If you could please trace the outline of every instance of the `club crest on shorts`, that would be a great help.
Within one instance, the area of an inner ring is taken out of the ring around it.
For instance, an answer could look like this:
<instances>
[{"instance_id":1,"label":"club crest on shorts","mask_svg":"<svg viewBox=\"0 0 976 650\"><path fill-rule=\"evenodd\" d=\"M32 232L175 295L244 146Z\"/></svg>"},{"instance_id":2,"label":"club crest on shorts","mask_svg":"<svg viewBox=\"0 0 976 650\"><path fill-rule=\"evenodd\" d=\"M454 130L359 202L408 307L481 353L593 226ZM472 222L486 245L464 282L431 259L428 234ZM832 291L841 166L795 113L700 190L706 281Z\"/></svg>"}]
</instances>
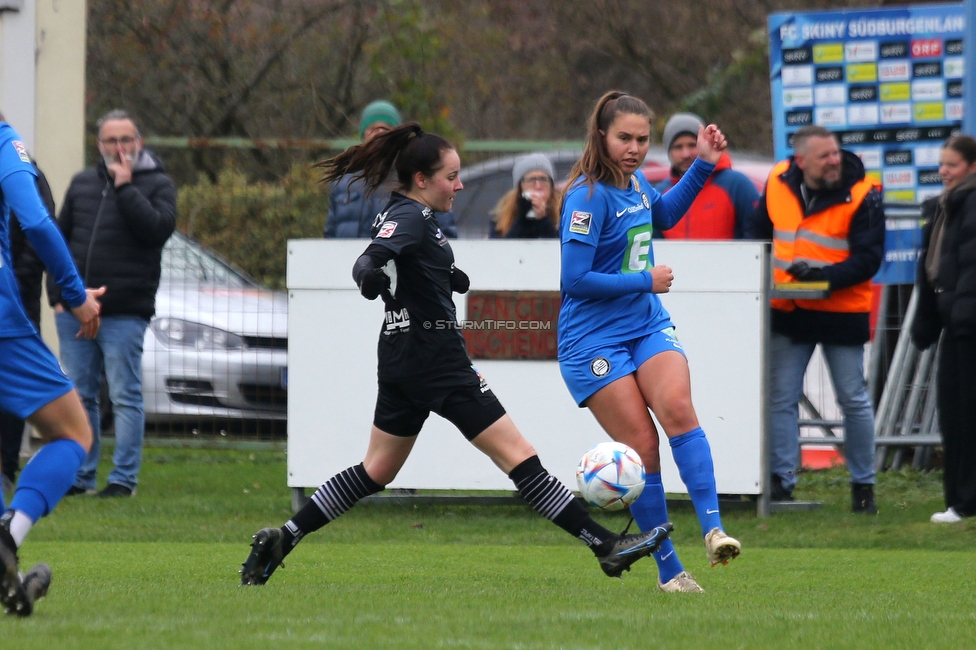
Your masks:
<instances>
[{"instance_id":1,"label":"club crest on shorts","mask_svg":"<svg viewBox=\"0 0 976 650\"><path fill-rule=\"evenodd\" d=\"M486 380L482 374L477 369L473 364L470 368L477 374L479 381L479 389L482 394L490 390Z\"/></svg>"},{"instance_id":2,"label":"club crest on shorts","mask_svg":"<svg viewBox=\"0 0 976 650\"><path fill-rule=\"evenodd\" d=\"M591 213L579 211L574 211L571 216L569 231L578 234L589 234L592 217Z\"/></svg>"},{"instance_id":3,"label":"club crest on shorts","mask_svg":"<svg viewBox=\"0 0 976 650\"><path fill-rule=\"evenodd\" d=\"M593 375L597 377L602 377L608 374L611 369L611 365L608 359L604 357L596 357L591 361L590 368Z\"/></svg>"}]
</instances>

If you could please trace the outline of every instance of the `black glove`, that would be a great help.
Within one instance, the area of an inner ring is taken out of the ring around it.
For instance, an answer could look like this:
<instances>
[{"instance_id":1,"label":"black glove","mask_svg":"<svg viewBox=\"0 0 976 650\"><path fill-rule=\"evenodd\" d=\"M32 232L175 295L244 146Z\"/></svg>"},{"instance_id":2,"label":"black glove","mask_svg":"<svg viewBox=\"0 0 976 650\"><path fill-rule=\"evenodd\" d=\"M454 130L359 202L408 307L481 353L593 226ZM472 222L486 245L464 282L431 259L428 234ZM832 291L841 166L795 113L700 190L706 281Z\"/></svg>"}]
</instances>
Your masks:
<instances>
[{"instance_id":1,"label":"black glove","mask_svg":"<svg viewBox=\"0 0 976 650\"><path fill-rule=\"evenodd\" d=\"M387 289L392 285L389 276L380 268L378 268L363 274L359 287L362 295L369 300L373 300L377 298L383 290Z\"/></svg>"},{"instance_id":2,"label":"black glove","mask_svg":"<svg viewBox=\"0 0 976 650\"><path fill-rule=\"evenodd\" d=\"M814 267L810 267L807 262L801 261L793 264L787 268L787 272L798 280L804 282L816 282L827 281L827 278L822 268Z\"/></svg>"},{"instance_id":3,"label":"black glove","mask_svg":"<svg viewBox=\"0 0 976 650\"><path fill-rule=\"evenodd\" d=\"M470 285L470 280L466 273L456 267L452 269L451 278L451 289L455 292L462 294L466 293L469 289Z\"/></svg>"}]
</instances>

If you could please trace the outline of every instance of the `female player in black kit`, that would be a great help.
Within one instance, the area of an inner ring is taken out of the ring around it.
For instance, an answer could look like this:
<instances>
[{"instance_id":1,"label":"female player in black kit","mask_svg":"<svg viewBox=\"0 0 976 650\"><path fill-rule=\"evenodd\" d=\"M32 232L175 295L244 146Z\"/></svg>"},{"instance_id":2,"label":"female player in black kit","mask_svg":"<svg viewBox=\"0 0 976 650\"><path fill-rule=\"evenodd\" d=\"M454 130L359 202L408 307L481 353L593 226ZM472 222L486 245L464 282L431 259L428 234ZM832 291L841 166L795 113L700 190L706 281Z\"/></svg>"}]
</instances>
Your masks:
<instances>
[{"instance_id":1,"label":"female player in black kit","mask_svg":"<svg viewBox=\"0 0 976 650\"><path fill-rule=\"evenodd\" d=\"M333 476L314 493L309 502L281 528L264 528L253 535L252 549L241 570L242 585L263 585L303 536L323 527L365 497L383 490L395 477L406 460L431 410L452 422L464 436L511 478L521 496L546 518L589 545L607 576L618 577L633 563L655 551L671 530L670 523L641 534L617 535L596 523L569 490L543 468L533 447L524 438L468 357L460 330L431 324L457 324L452 292L466 293L470 281L454 264L454 255L433 213L450 211L455 194L462 189L459 155L450 143L410 122L321 164L326 184L350 172L358 175L374 190L395 170L400 192L393 193L383 213L378 215L372 230L373 240L354 265L353 276L362 294L370 301L381 295L387 311L378 346L378 394L368 448L364 461ZM391 260L395 266L395 283L384 269Z\"/></svg>"}]
</instances>

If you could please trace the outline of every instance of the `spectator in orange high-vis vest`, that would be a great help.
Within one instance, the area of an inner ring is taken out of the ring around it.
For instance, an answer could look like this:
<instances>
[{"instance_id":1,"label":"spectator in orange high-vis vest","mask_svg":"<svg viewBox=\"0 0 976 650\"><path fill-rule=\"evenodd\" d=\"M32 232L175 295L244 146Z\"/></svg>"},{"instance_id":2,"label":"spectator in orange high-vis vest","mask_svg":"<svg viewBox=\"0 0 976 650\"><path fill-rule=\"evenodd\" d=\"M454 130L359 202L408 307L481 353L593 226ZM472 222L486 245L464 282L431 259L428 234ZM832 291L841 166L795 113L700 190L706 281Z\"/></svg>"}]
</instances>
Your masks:
<instances>
[{"instance_id":1,"label":"spectator in orange high-vis vest","mask_svg":"<svg viewBox=\"0 0 976 650\"><path fill-rule=\"evenodd\" d=\"M752 218L746 222L745 238L772 240L772 265L774 282L826 282L830 294L823 299L772 300L769 389L771 450L771 495L774 501L791 500L799 465L798 414L806 367L818 343L822 348L843 415L846 466L850 470L853 512L877 514L874 496L874 412L867 390L863 367L864 345L869 339L870 281L880 266L884 250L885 220L879 184L867 176L858 156L840 148L835 134L819 126L802 127L793 136L794 156L777 164L771 172L764 193Z\"/></svg>"}]
</instances>

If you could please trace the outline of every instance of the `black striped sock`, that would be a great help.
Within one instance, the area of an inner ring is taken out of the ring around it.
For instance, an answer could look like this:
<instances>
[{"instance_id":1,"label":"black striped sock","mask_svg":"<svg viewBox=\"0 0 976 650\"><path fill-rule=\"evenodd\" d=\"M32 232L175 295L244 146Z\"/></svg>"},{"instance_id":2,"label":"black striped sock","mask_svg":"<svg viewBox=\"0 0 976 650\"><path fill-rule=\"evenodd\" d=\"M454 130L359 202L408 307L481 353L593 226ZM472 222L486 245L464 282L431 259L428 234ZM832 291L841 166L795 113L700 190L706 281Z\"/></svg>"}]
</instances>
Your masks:
<instances>
[{"instance_id":1,"label":"black striped sock","mask_svg":"<svg viewBox=\"0 0 976 650\"><path fill-rule=\"evenodd\" d=\"M577 502L572 493L560 482L545 470L537 456L532 456L513 469L509 476L514 483L520 495L545 517L569 533L578 538L591 547L601 547L615 535L594 521L583 506Z\"/></svg>"},{"instance_id":2,"label":"black striped sock","mask_svg":"<svg viewBox=\"0 0 976 650\"><path fill-rule=\"evenodd\" d=\"M362 463L338 473L317 489L306 505L281 528L284 534L283 545L286 554L306 535L323 527L353 507L359 500L383 490L384 486L377 484L367 473Z\"/></svg>"}]
</instances>

